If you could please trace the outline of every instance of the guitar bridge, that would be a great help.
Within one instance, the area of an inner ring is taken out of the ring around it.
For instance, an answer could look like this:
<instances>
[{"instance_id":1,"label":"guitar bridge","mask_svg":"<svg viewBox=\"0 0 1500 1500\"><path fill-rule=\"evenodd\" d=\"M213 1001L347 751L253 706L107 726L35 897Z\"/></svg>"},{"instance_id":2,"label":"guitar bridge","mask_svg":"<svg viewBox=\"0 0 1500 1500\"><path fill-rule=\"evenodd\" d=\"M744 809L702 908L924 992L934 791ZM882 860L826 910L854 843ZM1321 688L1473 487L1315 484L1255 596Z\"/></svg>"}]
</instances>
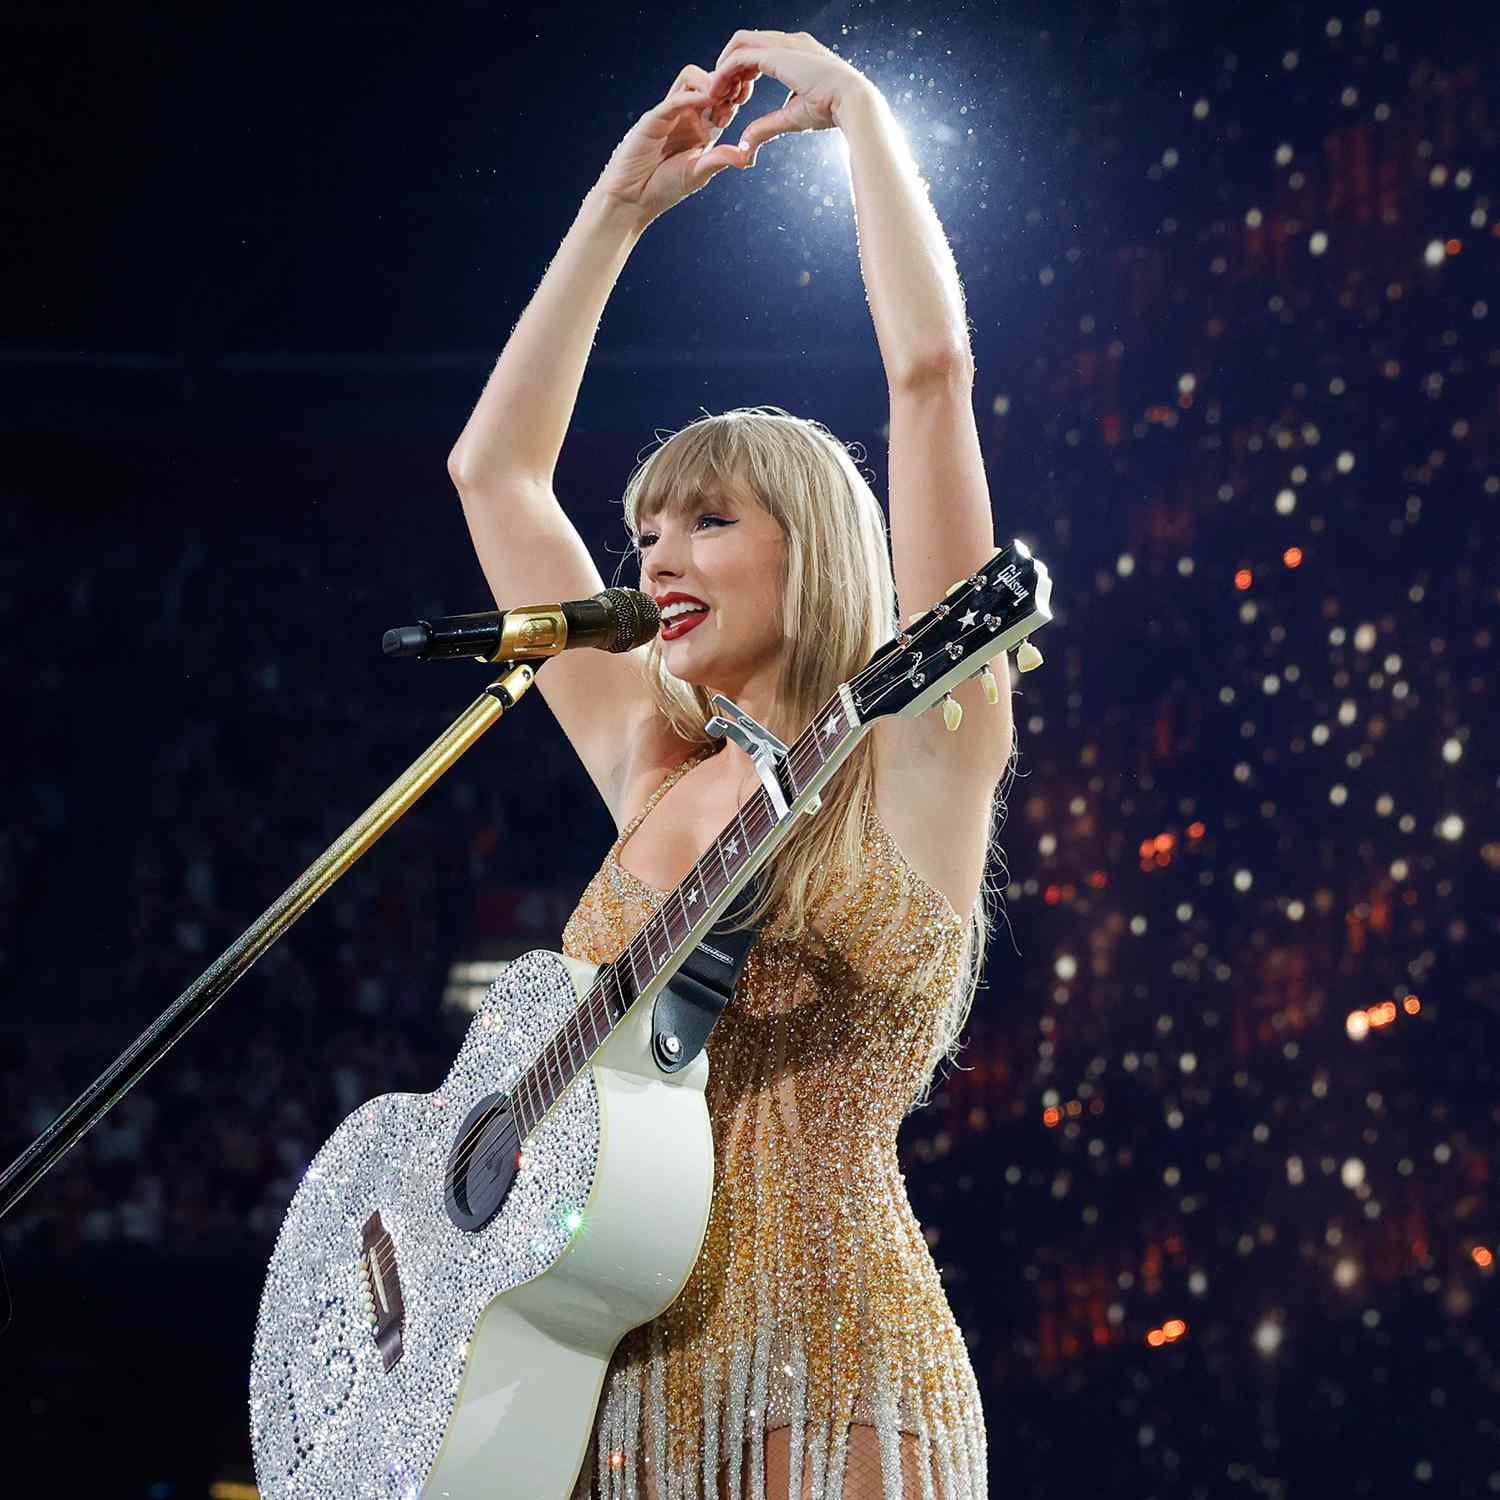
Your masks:
<instances>
[{"instance_id":1,"label":"guitar bridge","mask_svg":"<svg viewBox=\"0 0 1500 1500\"><path fill-rule=\"evenodd\" d=\"M385 1372L389 1373L403 1353L404 1302L401 1288L394 1241L383 1225L377 1210L363 1226L360 1262L366 1312L370 1319L373 1337L382 1354Z\"/></svg>"}]
</instances>

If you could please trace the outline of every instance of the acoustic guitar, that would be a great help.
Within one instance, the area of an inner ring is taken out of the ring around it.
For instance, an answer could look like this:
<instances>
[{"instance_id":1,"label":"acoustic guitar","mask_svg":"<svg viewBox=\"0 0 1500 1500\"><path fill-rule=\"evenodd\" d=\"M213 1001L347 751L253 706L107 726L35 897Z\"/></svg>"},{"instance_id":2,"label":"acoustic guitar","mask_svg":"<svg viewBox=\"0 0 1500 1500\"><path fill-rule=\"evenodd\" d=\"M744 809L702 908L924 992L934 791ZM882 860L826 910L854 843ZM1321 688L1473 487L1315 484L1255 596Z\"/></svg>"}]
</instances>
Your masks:
<instances>
[{"instance_id":1,"label":"acoustic guitar","mask_svg":"<svg viewBox=\"0 0 1500 1500\"><path fill-rule=\"evenodd\" d=\"M270 1500L567 1500L582 1466L609 1360L623 1335L662 1313L684 1287L704 1242L713 1181L713 1145L704 1094L710 1060L701 1043L730 990L700 977L730 956L706 937L878 718L922 714L1002 651L1018 647L1021 670L1041 661L1027 637L1050 618L1051 577L1018 540L895 637L828 701L791 747L782 746L722 698L719 725L750 748L764 782L617 959L599 966L540 949L513 960L484 995L449 1074L432 1094L384 1094L351 1113L314 1157L292 1199L269 1264L255 1329L249 1399L257 1487ZM692 957L701 976L680 992L674 982Z\"/></svg>"}]
</instances>

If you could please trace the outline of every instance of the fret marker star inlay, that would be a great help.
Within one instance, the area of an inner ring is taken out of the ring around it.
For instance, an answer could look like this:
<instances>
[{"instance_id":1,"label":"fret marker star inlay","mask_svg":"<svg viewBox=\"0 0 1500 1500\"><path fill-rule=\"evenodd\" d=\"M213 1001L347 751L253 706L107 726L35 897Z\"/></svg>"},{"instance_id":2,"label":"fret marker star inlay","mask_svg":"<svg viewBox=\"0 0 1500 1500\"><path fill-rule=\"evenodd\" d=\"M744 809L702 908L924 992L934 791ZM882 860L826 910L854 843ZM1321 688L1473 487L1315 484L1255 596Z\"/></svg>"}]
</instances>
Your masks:
<instances>
[{"instance_id":1,"label":"fret marker star inlay","mask_svg":"<svg viewBox=\"0 0 1500 1500\"><path fill-rule=\"evenodd\" d=\"M739 850L739 842L737 838L729 840L726 846L727 851L731 857L737 857Z\"/></svg>"},{"instance_id":2,"label":"fret marker star inlay","mask_svg":"<svg viewBox=\"0 0 1500 1500\"><path fill-rule=\"evenodd\" d=\"M967 629L972 626L976 617L976 613L973 609L969 609L960 619L960 623L962 627Z\"/></svg>"},{"instance_id":3,"label":"fret marker star inlay","mask_svg":"<svg viewBox=\"0 0 1500 1500\"><path fill-rule=\"evenodd\" d=\"M839 715L835 712L831 712L823 727L823 731L825 735L831 738L837 731L841 722Z\"/></svg>"},{"instance_id":4,"label":"fret marker star inlay","mask_svg":"<svg viewBox=\"0 0 1500 1500\"><path fill-rule=\"evenodd\" d=\"M686 899L688 905L694 904L698 898L698 893L696 889L691 889L687 892Z\"/></svg>"}]
</instances>

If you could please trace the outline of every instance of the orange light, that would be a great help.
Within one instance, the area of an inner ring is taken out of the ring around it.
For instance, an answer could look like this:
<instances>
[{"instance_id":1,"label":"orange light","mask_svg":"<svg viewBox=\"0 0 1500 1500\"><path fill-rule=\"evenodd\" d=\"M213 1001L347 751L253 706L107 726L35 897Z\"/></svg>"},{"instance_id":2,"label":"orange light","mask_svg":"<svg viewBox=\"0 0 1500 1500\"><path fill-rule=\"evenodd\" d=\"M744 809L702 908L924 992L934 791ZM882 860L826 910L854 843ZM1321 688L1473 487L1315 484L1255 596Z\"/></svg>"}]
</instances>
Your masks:
<instances>
[{"instance_id":1,"label":"orange light","mask_svg":"<svg viewBox=\"0 0 1500 1500\"><path fill-rule=\"evenodd\" d=\"M1493 1263L1494 1258L1492 1252L1483 1246L1476 1246L1472 1252L1472 1257L1475 1263L1481 1267L1488 1269Z\"/></svg>"},{"instance_id":2,"label":"orange light","mask_svg":"<svg viewBox=\"0 0 1500 1500\"><path fill-rule=\"evenodd\" d=\"M1044 1108L1043 1117L1043 1124L1048 1128L1053 1128L1059 1124L1061 1119L1061 1111L1055 1106Z\"/></svg>"},{"instance_id":3,"label":"orange light","mask_svg":"<svg viewBox=\"0 0 1500 1500\"><path fill-rule=\"evenodd\" d=\"M1418 998L1413 994L1409 994L1402 1000L1402 1007L1407 1014L1414 1015L1420 1012L1421 1004Z\"/></svg>"},{"instance_id":4,"label":"orange light","mask_svg":"<svg viewBox=\"0 0 1500 1500\"><path fill-rule=\"evenodd\" d=\"M1156 836L1153 842L1155 848L1158 852L1169 851L1175 846L1175 836L1170 833L1163 833Z\"/></svg>"},{"instance_id":5,"label":"orange light","mask_svg":"<svg viewBox=\"0 0 1500 1500\"><path fill-rule=\"evenodd\" d=\"M1187 831L1189 838L1195 840L1203 838L1206 832L1206 825L1201 821L1196 821L1189 826Z\"/></svg>"},{"instance_id":6,"label":"orange light","mask_svg":"<svg viewBox=\"0 0 1500 1500\"><path fill-rule=\"evenodd\" d=\"M1298 568L1303 560L1303 550L1294 546L1286 549L1283 554L1284 564L1289 568Z\"/></svg>"},{"instance_id":7,"label":"orange light","mask_svg":"<svg viewBox=\"0 0 1500 1500\"><path fill-rule=\"evenodd\" d=\"M1240 591L1245 591L1250 588L1253 580L1251 571L1247 568L1242 568L1234 574L1234 587Z\"/></svg>"},{"instance_id":8,"label":"orange light","mask_svg":"<svg viewBox=\"0 0 1500 1500\"><path fill-rule=\"evenodd\" d=\"M1462 242L1456 238L1452 238L1445 242L1445 250L1448 256L1456 256L1461 252L1462 246Z\"/></svg>"},{"instance_id":9,"label":"orange light","mask_svg":"<svg viewBox=\"0 0 1500 1500\"><path fill-rule=\"evenodd\" d=\"M625 1453L621 1450L612 1450L609 1455L609 1464L612 1469L618 1469L623 1467L625 1460Z\"/></svg>"},{"instance_id":10,"label":"orange light","mask_svg":"<svg viewBox=\"0 0 1500 1500\"><path fill-rule=\"evenodd\" d=\"M1105 888L1109 882L1105 871L1092 871L1087 877L1087 883L1091 888L1096 890Z\"/></svg>"},{"instance_id":11,"label":"orange light","mask_svg":"<svg viewBox=\"0 0 1500 1500\"><path fill-rule=\"evenodd\" d=\"M1185 1333L1188 1325L1181 1319L1170 1319L1160 1328L1151 1330L1145 1338L1152 1347L1160 1347L1181 1338Z\"/></svg>"}]
</instances>

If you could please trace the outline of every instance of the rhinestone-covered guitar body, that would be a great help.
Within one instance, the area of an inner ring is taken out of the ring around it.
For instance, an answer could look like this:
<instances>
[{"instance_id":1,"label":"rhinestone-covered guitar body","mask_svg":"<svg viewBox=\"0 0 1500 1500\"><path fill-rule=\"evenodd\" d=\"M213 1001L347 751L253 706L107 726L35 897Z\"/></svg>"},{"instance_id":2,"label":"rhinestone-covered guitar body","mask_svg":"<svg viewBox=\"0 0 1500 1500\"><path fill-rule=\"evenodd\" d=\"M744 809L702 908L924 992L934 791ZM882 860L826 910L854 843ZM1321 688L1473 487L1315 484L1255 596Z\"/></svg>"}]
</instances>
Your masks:
<instances>
[{"instance_id":1,"label":"rhinestone-covered guitar body","mask_svg":"<svg viewBox=\"0 0 1500 1500\"><path fill-rule=\"evenodd\" d=\"M445 1182L467 1118L488 1097L505 1094L563 1025L594 978L594 966L539 950L516 960L488 990L443 1086L428 1095L383 1095L352 1113L317 1154L293 1198L272 1256L258 1316L250 1380L251 1425L258 1487L265 1500L431 1500L565 1500L579 1471L609 1358L624 1333L659 1314L681 1291L702 1246L712 1187L712 1141L704 1100L707 1054L677 1074L662 1075L650 1053L649 1004L634 1007L531 1133L500 1209L478 1230L461 1230L445 1201Z\"/></svg>"}]
</instances>

